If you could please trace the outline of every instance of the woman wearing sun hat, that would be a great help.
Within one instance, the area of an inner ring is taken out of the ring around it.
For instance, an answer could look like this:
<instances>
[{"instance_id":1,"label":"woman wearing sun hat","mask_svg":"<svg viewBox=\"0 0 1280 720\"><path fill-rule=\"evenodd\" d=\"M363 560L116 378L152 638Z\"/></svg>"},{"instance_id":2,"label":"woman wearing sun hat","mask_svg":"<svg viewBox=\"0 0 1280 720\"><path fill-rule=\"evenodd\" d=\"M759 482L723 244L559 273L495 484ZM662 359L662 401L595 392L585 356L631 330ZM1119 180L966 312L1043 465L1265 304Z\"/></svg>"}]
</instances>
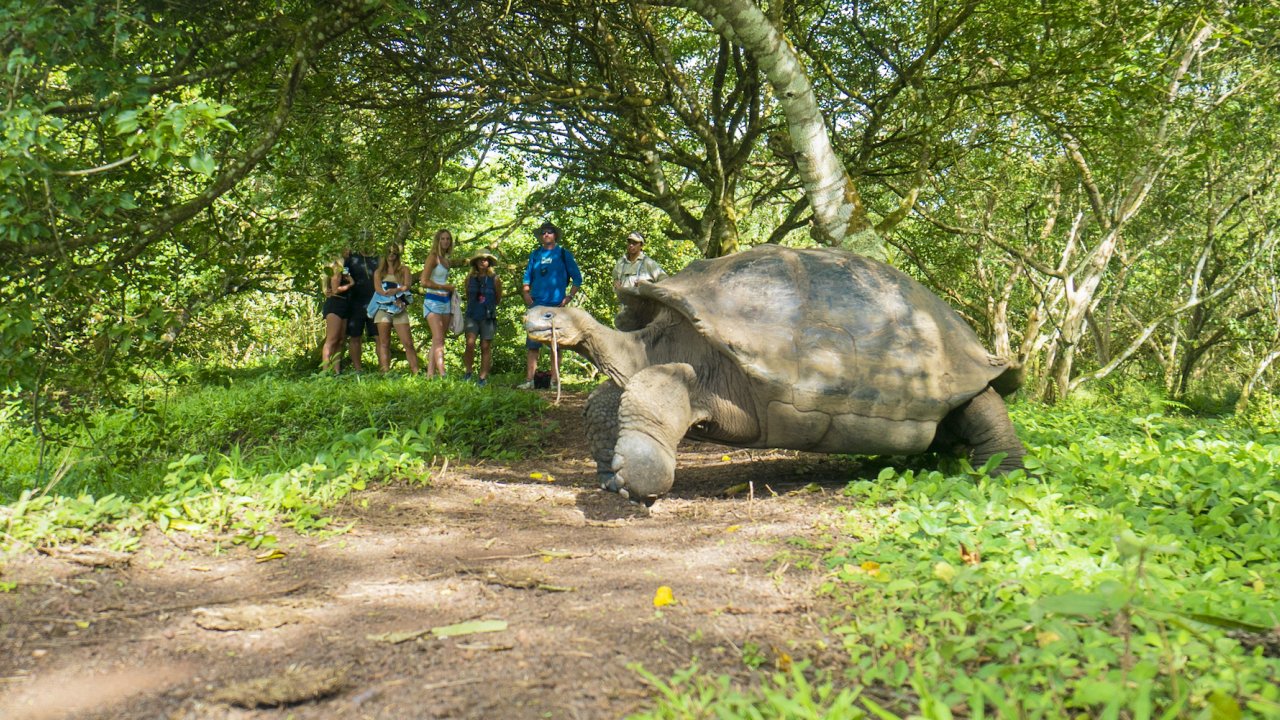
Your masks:
<instances>
[{"instance_id":1,"label":"woman wearing sun hat","mask_svg":"<svg viewBox=\"0 0 1280 720\"><path fill-rule=\"evenodd\" d=\"M463 380L470 380L473 375L475 348L477 336L480 340L481 358L480 369L477 384L483 387L487 382L491 366L491 346L496 333L496 308L502 297L502 283L495 271L497 260L495 256L484 250L475 253L469 260L471 270L466 279L466 303L464 313L465 348L463 357L464 367Z\"/></svg>"}]
</instances>

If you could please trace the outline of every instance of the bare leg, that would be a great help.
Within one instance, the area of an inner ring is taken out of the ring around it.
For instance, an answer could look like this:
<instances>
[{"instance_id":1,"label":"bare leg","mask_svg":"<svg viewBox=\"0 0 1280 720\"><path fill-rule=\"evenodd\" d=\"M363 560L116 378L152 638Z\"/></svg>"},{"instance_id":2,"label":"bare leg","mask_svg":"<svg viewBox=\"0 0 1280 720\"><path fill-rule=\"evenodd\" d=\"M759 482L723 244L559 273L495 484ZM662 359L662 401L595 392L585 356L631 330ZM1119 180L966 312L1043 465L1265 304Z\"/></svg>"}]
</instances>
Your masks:
<instances>
[{"instance_id":1,"label":"bare leg","mask_svg":"<svg viewBox=\"0 0 1280 720\"><path fill-rule=\"evenodd\" d=\"M428 378L437 373L441 377L445 377L444 345L451 314L428 313L427 320L431 335L431 346L428 354L427 373Z\"/></svg>"},{"instance_id":2,"label":"bare leg","mask_svg":"<svg viewBox=\"0 0 1280 720\"><path fill-rule=\"evenodd\" d=\"M322 351L322 369L331 369L336 374L340 372L341 350L343 340L345 336L346 320L331 312L325 317L326 327L326 336Z\"/></svg>"},{"instance_id":3,"label":"bare leg","mask_svg":"<svg viewBox=\"0 0 1280 720\"><path fill-rule=\"evenodd\" d=\"M409 323L394 324L395 329L404 349L411 373L416 375L419 371L419 360L415 348L410 325Z\"/></svg>"},{"instance_id":4,"label":"bare leg","mask_svg":"<svg viewBox=\"0 0 1280 720\"><path fill-rule=\"evenodd\" d=\"M475 349L477 338L477 334L468 332L465 336L465 345L463 358L464 368L464 375L469 376L473 374L474 366Z\"/></svg>"},{"instance_id":5,"label":"bare leg","mask_svg":"<svg viewBox=\"0 0 1280 720\"><path fill-rule=\"evenodd\" d=\"M690 391L697 381L691 364L673 363L647 367L632 377L622 395L618 411L618 435L611 466L615 476L611 484L624 497L649 505L672 487L676 463L676 446L697 417L692 407Z\"/></svg>"},{"instance_id":6,"label":"bare leg","mask_svg":"<svg viewBox=\"0 0 1280 720\"><path fill-rule=\"evenodd\" d=\"M526 349L526 381L532 381L537 369L540 351L540 349Z\"/></svg>"},{"instance_id":7,"label":"bare leg","mask_svg":"<svg viewBox=\"0 0 1280 720\"><path fill-rule=\"evenodd\" d=\"M362 357L363 329L360 334L348 337L348 348L353 370L357 373L362 372Z\"/></svg>"},{"instance_id":8,"label":"bare leg","mask_svg":"<svg viewBox=\"0 0 1280 720\"><path fill-rule=\"evenodd\" d=\"M377 332L376 351L380 370L383 374L389 371L389 362L390 322L377 323Z\"/></svg>"},{"instance_id":9,"label":"bare leg","mask_svg":"<svg viewBox=\"0 0 1280 720\"><path fill-rule=\"evenodd\" d=\"M491 365L491 354L492 340L480 340L481 357L481 361L479 378L486 381L490 373Z\"/></svg>"}]
</instances>

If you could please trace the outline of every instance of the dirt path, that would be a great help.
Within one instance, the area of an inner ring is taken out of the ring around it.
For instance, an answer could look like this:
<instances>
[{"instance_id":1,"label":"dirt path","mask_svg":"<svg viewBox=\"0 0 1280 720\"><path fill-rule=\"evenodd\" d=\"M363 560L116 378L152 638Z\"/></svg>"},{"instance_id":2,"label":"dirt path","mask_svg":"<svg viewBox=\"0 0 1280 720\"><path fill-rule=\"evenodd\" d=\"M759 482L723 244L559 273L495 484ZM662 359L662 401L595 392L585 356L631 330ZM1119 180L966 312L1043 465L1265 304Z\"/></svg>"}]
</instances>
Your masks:
<instances>
[{"instance_id":1,"label":"dirt path","mask_svg":"<svg viewBox=\"0 0 1280 720\"><path fill-rule=\"evenodd\" d=\"M395 483L358 494L339 510L339 524L356 523L349 533L325 537L280 534L281 557L260 561L260 551L156 533L130 558L69 552L12 558L3 566L3 581L19 583L16 591L0 594L0 718L473 718L617 718L652 705L655 693L630 666L637 662L662 679L696 661L705 673L751 681L747 659L763 660L766 673L790 657L825 664L833 659L813 590L824 574L815 548L840 527L836 494L859 469L847 461L793 453L750 453L706 445L684 445L674 493L647 510L597 489L580 422L581 397L569 397L548 419L559 425L555 454L518 465L451 466L426 487ZM436 638L430 629L476 621L501 621L467 627L497 631ZM672 587L676 603L656 610L653 597L660 586Z\"/></svg>"}]
</instances>

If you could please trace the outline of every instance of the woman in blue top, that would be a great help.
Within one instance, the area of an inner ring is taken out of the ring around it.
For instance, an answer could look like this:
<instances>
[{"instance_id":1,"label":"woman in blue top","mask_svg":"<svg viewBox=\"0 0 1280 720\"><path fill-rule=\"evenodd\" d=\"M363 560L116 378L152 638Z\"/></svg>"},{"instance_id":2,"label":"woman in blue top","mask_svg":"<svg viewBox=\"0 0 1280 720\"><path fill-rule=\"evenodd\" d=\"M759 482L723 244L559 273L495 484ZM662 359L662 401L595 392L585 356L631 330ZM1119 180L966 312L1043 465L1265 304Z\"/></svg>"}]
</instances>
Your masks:
<instances>
[{"instance_id":1,"label":"woman in blue top","mask_svg":"<svg viewBox=\"0 0 1280 720\"><path fill-rule=\"evenodd\" d=\"M464 380L470 380L473 372L476 340L480 339L481 361L477 385L486 385L491 366L491 345L496 333L496 308L502 297L502 281L495 271L496 257L487 252L482 251L475 254L469 262L472 269L466 280L465 347L463 359L464 365Z\"/></svg>"},{"instance_id":2,"label":"woman in blue top","mask_svg":"<svg viewBox=\"0 0 1280 720\"><path fill-rule=\"evenodd\" d=\"M558 245L561 230L549 222L545 222L535 233L541 244L531 252L523 277L523 297L527 307L540 306L558 307L568 305L583 284L581 273L572 253ZM538 364L542 343L526 337L527 365L526 382L518 387L531 390ZM552 382L559 382L558 356L552 363Z\"/></svg>"},{"instance_id":3,"label":"woman in blue top","mask_svg":"<svg viewBox=\"0 0 1280 720\"><path fill-rule=\"evenodd\" d=\"M444 228L435 233L432 249L425 262L419 280L424 289L424 315L428 323L431 339L431 346L428 353L426 374L428 378L438 373L440 377L445 377L444 344L451 318L451 297L455 289L454 285L447 281L453 242L452 233Z\"/></svg>"}]
</instances>

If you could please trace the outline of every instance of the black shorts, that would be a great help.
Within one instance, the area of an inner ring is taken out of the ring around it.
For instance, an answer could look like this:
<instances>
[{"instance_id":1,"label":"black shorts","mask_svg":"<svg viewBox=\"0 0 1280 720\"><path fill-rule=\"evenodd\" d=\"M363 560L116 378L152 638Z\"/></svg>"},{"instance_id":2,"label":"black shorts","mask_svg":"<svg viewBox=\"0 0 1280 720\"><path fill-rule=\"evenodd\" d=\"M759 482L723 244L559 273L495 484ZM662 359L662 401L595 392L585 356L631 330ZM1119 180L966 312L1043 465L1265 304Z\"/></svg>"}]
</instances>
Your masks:
<instances>
[{"instance_id":1,"label":"black shorts","mask_svg":"<svg viewBox=\"0 0 1280 720\"><path fill-rule=\"evenodd\" d=\"M366 312L367 300L362 303L353 301L347 325L347 338L358 338L363 330L364 335L370 338L377 338L377 329L373 319L368 317Z\"/></svg>"},{"instance_id":2,"label":"black shorts","mask_svg":"<svg viewBox=\"0 0 1280 720\"><path fill-rule=\"evenodd\" d=\"M321 315L326 317L331 314L336 315L344 320L349 320L351 307L348 298L336 296L326 298Z\"/></svg>"}]
</instances>

